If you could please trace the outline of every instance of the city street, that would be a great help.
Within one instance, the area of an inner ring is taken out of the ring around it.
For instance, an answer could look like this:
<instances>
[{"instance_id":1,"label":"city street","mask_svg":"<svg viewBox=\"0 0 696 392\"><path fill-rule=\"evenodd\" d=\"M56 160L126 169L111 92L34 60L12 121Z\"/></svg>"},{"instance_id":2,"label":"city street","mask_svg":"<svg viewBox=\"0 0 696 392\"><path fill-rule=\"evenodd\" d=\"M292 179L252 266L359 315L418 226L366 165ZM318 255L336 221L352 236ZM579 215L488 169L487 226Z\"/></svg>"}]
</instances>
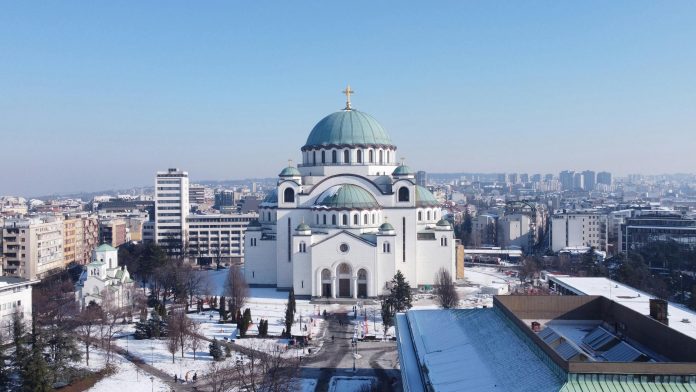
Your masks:
<instances>
[{"instance_id":1,"label":"city street","mask_svg":"<svg viewBox=\"0 0 696 392\"><path fill-rule=\"evenodd\" d=\"M379 391L401 391L400 376L398 368L398 356L395 342L391 341L387 342L378 341L372 342L357 342L357 348L358 354L354 357L353 353L354 349L351 343L354 331L354 325L349 323L349 319L345 313L340 313L330 316L325 333L323 347L317 355L310 358L302 364L301 377L306 378L314 378L318 380L316 392L327 391L331 378L335 376L355 376L374 377L379 381ZM356 372L352 372L354 363Z\"/></svg>"}]
</instances>

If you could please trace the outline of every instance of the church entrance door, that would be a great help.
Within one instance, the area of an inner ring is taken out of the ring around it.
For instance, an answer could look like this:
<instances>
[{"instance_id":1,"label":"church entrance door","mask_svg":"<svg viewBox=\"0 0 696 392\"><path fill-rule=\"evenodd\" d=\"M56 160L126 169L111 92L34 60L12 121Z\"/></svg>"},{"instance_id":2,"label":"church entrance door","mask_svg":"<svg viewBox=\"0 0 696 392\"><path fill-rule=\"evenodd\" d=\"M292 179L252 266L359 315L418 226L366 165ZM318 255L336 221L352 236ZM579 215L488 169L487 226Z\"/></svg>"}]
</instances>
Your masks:
<instances>
[{"instance_id":1,"label":"church entrance door","mask_svg":"<svg viewBox=\"0 0 696 392\"><path fill-rule=\"evenodd\" d=\"M340 297L349 298L351 297L350 292L350 279L348 279L342 278L344 279L339 279L339 292L338 296Z\"/></svg>"},{"instance_id":2,"label":"church entrance door","mask_svg":"<svg viewBox=\"0 0 696 392\"><path fill-rule=\"evenodd\" d=\"M323 283L322 286L322 297L329 298L331 297L331 284L329 283Z\"/></svg>"},{"instance_id":3,"label":"church entrance door","mask_svg":"<svg viewBox=\"0 0 696 392\"><path fill-rule=\"evenodd\" d=\"M366 298L367 296L367 284L365 283L358 283L358 297L361 298Z\"/></svg>"}]
</instances>

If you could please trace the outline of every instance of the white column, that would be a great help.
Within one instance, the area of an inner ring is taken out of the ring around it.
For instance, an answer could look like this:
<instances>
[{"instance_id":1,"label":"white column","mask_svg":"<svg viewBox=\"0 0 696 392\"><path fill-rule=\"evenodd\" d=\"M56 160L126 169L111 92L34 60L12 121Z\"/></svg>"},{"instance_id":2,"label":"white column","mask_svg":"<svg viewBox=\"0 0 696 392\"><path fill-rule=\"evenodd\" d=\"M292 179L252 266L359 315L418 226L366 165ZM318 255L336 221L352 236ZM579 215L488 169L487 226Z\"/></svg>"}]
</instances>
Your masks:
<instances>
[{"instance_id":1,"label":"white column","mask_svg":"<svg viewBox=\"0 0 696 392\"><path fill-rule=\"evenodd\" d=\"M352 279L353 292L352 295L353 298L356 299L358 298L358 289L357 280L357 276L353 276Z\"/></svg>"},{"instance_id":2,"label":"white column","mask_svg":"<svg viewBox=\"0 0 696 392\"><path fill-rule=\"evenodd\" d=\"M336 298L336 290L337 280L336 276L332 276L331 279L332 283L331 288L331 298Z\"/></svg>"}]
</instances>

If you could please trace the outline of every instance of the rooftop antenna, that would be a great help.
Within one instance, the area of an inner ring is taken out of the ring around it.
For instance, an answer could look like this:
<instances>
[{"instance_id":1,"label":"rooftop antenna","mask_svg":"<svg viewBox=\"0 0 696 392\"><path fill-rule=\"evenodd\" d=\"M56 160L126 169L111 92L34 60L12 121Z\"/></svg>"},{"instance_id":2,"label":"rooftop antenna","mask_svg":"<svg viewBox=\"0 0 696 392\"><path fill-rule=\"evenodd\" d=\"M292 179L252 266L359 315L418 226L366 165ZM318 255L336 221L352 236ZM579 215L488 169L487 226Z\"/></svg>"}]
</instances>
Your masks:
<instances>
[{"instance_id":1,"label":"rooftop antenna","mask_svg":"<svg viewBox=\"0 0 696 392\"><path fill-rule=\"evenodd\" d=\"M352 110L350 95L355 93L354 92L351 88L349 84L348 84L345 90L342 91L342 93L346 95L346 106L344 110Z\"/></svg>"}]
</instances>

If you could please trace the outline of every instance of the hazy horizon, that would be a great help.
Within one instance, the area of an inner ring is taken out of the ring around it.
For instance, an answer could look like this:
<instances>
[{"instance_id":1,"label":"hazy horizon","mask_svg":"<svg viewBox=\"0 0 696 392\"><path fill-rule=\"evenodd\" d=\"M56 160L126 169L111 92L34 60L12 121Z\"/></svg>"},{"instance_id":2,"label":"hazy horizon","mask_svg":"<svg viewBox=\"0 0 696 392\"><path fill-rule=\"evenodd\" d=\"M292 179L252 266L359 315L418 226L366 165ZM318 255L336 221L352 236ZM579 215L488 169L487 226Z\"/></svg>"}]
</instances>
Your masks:
<instances>
[{"instance_id":1,"label":"hazy horizon","mask_svg":"<svg viewBox=\"0 0 696 392\"><path fill-rule=\"evenodd\" d=\"M448 2L427 6L416 2L331 4L247 3L114 3L4 3L0 9L0 104L1 166L0 195L35 195L128 188L154 182L154 172L175 166L188 171L192 179L274 177L290 160L299 161L301 148L314 125L324 116L343 107L344 99L340 92L348 82L355 91L353 106L374 116L384 126L409 166L429 172L505 172L555 174L564 169L606 171L621 175L695 172L696 76L696 2L653 3L645 1L561 3L546 1L532 3Z\"/></svg>"}]
</instances>

